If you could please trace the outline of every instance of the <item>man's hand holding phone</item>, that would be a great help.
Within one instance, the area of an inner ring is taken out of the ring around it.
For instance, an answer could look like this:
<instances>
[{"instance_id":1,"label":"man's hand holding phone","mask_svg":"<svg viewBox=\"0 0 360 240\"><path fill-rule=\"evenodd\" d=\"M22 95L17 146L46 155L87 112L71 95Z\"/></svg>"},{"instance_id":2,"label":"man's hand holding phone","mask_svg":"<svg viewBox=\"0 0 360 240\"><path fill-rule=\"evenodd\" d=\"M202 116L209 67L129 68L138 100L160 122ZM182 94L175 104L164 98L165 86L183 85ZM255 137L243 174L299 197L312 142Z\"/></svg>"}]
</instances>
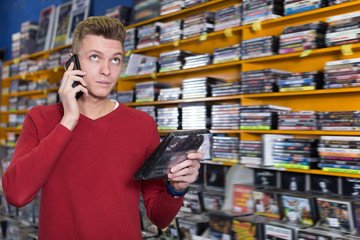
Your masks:
<instances>
[{"instance_id":1,"label":"man's hand holding phone","mask_svg":"<svg viewBox=\"0 0 360 240\"><path fill-rule=\"evenodd\" d=\"M80 91L82 95L83 93L88 96L88 91L86 88L86 83L83 78L87 74L80 70L74 69L76 63L72 60L74 55L72 55L68 62L65 73L64 73L60 88L58 92L64 107L64 115L60 123L66 127L70 130L73 130L77 123L80 115L79 107L76 96ZM75 84L79 82L81 84Z\"/></svg>"}]
</instances>

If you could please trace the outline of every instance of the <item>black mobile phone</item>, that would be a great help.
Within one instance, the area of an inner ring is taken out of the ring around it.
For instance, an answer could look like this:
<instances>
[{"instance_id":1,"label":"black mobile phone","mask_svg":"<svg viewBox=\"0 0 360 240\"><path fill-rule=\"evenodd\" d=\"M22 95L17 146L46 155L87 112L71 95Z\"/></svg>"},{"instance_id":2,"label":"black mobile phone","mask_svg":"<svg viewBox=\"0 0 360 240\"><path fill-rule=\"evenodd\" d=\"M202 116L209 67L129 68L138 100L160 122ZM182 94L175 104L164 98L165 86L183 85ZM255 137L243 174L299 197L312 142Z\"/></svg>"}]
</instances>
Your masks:
<instances>
[{"instance_id":1,"label":"black mobile phone","mask_svg":"<svg viewBox=\"0 0 360 240\"><path fill-rule=\"evenodd\" d=\"M65 64L65 70L67 70L72 61L73 63L74 61L74 70L81 70L80 63L77 55L75 54L73 54ZM77 100L84 94L82 93L84 92L80 91L76 93L76 98ZM80 84L81 84L80 82L76 81L74 81L72 85L73 89L74 88Z\"/></svg>"}]
</instances>

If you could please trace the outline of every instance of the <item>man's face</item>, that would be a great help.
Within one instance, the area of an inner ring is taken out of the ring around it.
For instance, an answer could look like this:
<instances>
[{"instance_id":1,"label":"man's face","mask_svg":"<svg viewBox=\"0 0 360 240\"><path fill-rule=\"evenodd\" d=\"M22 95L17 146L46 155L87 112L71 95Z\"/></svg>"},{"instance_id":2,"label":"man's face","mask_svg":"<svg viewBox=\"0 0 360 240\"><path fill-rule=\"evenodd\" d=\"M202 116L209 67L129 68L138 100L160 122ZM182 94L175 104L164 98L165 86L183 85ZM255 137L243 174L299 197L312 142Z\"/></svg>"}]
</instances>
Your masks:
<instances>
[{"instance_id":1,"label":"man's face","mask_svg":"<svg viewBox=\"0 0 360 240\"><path fill-rule=\"evenodd\" d=\"M81 43L78 54L81 68L82 71L86 72L84 79L87 84L87 88L91 97L99 98L103 98L107 97L116 84L120 74L123 56L123 48L121 42L116 40L107 39L102 36L91 35L87 35Z\"/></svg>"}]
</instances>

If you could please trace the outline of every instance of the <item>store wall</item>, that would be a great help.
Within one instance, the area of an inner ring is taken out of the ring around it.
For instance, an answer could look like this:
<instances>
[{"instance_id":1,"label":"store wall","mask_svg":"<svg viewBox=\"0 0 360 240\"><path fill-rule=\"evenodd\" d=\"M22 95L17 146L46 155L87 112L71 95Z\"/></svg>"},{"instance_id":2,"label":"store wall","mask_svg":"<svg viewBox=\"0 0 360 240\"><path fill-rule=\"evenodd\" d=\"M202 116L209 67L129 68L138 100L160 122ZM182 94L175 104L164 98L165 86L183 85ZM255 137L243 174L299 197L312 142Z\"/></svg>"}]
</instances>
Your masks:
<instances>
[{"instance_id":1,"label":"store wall","mask_svg":"<svg viewBox=\"0 0 360 240\"><path fill-rule=\"evenodd\" d=\"M39 17L41 10L53 4L57 5L70 1L68 0L0 0L0 49L6 48L6 60L11 60L11 36L12 34L20 31L21 23L27 21L31 21L38 22ZM90 13L93 16L104 15L107 9L118 5L122 5L130 7L132 6L132 0L92 0L92 3Z\"/></svg>"}]
</instances>

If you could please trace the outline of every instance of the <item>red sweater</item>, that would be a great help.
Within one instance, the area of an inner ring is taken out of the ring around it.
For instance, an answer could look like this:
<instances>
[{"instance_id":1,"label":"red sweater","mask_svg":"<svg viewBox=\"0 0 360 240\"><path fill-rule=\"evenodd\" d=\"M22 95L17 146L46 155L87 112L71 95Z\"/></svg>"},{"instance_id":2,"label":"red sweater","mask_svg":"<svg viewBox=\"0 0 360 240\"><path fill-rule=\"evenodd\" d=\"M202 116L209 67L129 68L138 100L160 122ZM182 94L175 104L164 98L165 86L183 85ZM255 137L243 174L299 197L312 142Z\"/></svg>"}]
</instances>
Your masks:
<instances>
[{"instance_id":1,"label":"red sweater","mask_svg":"<svg viewBox=\"0 0 360 240\"><path fill-rule=\"evenodd\" d=\"M28 112L10 165L3 177L3 187L7 201L14 206L21 207L32 201L41 188L39 231L39 239L49 240L66 239L84 240L99 239L142 239L138 205L141 191L149 219L160 228L166 227L177 213L182 203L182 198L173 198L167 193L164 180L150 180L146 181L134 180L134 174L159 143L159 137L155 122L150 116L145 113L125 106L121 104L117 109L99 119L93 120L81 115L77 124L72 132L59 123L63 115L63 108L61 103L55 105L35 107Z\"/></svg>"}]
</instances>

